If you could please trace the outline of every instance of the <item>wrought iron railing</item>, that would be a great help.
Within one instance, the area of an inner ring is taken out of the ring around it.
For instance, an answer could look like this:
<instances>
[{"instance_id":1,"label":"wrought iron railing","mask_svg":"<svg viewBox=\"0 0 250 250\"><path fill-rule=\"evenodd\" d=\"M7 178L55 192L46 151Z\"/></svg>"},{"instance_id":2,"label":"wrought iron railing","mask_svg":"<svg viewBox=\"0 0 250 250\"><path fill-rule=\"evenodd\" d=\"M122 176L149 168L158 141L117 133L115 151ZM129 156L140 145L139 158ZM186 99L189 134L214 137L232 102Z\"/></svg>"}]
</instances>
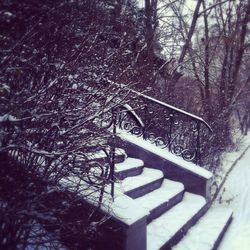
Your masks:
<instances>
[{"instance_id":1,"label":"wrought iron railing","mask_svg":"<svg viewBox=\"0 0 250 250\"><path fill-rule=\"evenodd\" d=\"M212 131L211 127L200 117L194 115L146 95L130 89L131 94L129 100L130 104L121 105L117 105L112 108L109 113L104 114L107 117L102 119L102 123L107 127L114 126L136 136L141 137L145 140L150 142L161 148L165 149L174 154L183 158L184 160L193 162L198 165L202 165L201 156L205 146L203 143Z\"/></svg>"}]
</instances>

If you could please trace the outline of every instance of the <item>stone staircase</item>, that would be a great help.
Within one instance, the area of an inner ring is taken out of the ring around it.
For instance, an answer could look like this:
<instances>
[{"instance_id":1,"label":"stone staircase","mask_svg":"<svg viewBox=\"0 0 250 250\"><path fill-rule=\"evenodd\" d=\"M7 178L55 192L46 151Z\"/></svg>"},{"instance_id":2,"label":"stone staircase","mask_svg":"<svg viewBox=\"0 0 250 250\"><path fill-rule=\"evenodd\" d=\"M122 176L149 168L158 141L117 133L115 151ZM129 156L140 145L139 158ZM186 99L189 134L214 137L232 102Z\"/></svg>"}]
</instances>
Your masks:
<instances>
[{"instance_id":1,"label":"stone staircase","mask_svg":"<svg viewBox=\"0 0 250 250\"><path fill-rule=\"evenodd\" d=\"M212 206L203 196L186 191L184 185L180 182L166 179L164 174L160 169L151 168L155 166L146 166L142 160L129 157L123 153L124 156L115 165L115 173L117 180L115 186L115 190L119 190L127 196L131 197L138 208L143 209L146 213L145 228L141 225L142 230L136 227L132 230L133 240L139 242L123 248L134 250L153 250L164 249L187 250L211 250L217 248L232 219L232 211L228 208ZM123 214L118 216L130 216L131 211L124 209ZM138 232L139 229L144 232Z\"/></svg>"}]
</instances>

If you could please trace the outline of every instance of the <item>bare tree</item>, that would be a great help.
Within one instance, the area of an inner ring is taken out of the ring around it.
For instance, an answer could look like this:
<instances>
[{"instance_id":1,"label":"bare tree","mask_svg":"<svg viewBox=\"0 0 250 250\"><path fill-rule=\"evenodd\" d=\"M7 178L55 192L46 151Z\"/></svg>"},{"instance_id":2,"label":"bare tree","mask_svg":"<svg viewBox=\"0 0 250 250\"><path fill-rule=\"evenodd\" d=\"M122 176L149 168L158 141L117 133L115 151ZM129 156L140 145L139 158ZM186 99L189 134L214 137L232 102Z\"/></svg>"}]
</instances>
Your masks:
<instances>
[{"instance_id":1,"label":"bare tree","mask_svg":"<svg viewBox=\"0 0 250 250\"><path fill-rule=\"evenodd\" d=\"M0 158L4 165L1 169L1 194L0 201L1 217L0 244L2 248L23 249L28 245L56 244L61 240L80 232L82 241L91 243L89 236L90 225L94 221L96 226L102 224L102 218L95 218L94 208L88 209L82 202L81 195L91 197L87 192L101 194L108 183L109 165L92 161L92 153L100 148L109 153L108 143L111 137L110 133L98 125L100 117L117 105L123 103L127 96L127 91L122 86L111 84L108 80L119 81L126 85L136 82L136 73L132 65L136 59L132 45L135 39L138 21L126 19L135 9L127 7L122 11L113 10L112 2L83 0L78 2L58 1L38 1L27 0L19 2L5 1L1 4L1 38L1 63L0 146ZM68 217L72 208L84 209L83 218L74 217L68 221ZM70 186L67 180L76 179ZM51 232L51 237L47 237L47 231Z\"/></svg>"}]
</instances>

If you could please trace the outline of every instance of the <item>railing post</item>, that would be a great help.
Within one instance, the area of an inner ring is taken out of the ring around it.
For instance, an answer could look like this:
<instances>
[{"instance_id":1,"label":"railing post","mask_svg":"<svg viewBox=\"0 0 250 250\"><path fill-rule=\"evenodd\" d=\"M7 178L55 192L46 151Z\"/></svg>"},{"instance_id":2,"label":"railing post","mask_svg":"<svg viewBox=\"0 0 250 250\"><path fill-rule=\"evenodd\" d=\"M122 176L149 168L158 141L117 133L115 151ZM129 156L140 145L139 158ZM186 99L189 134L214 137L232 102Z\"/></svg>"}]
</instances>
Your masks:
<instances>
[{"instance_id":1,"label":"railing post","mask_svg":"<svg viewBox=\"0 0 250 250\"><path fill-rule=\"evenodd\" d=\"M119 112L118 116L116 113L115 122L114 120L115 124L115 125L117 125L119 128L120 129L122 129L122 124L124 117L124 116L123 112ZM114 109L112 109L112 120L114 117ZM115 129L113 126L113 131L116 135L116 126L115 126Z\"/></svg>"},{"instance_id":2,"label":"railing post","mask_svg":"<svg viewBox=\"0 0 250 250\"><path fill-rule=\"evenodd\" d=\"M148 113L147 115L148 111L148 107L147 104L145 104L144 109L144 127L142 127L142 135L144 140L146 140L147 139L146 134L146 128L148 123L147 118L148 120Z\"/></svg>"},{"instance_id":3,"label":"railing post","mask_svg":"<svg viewBox=\"0 0 250 250\"><path fill-rule=\"evenodd\" d=\"M114 185L115 179L114 175L115 161L115 153L116 139L116 135L117 117L117 111L116 113L115 108L113 108L112 111L112 124L113 122L112 135L111 147L110 154L110 172L111 190L111 194L113 201L114 199Z\"/></svg>"},{"instance_id":4,"label":"railing post","mask_svg":"<svg viewBox=\"0 0 250 250\"><path fill-rule=\"evenodd\" d=\"M200 146L200 122L197 122L197 134L196 149L196 160L195 158L196 165L200 165L201 162L199 161L201 161L200 156L200 149L201 151Z\"/></svg>"},{"instance_id":5,"label":"railing post","mask_svg":"<svg viewBox=\"0 0 250 250\"><path fill-rule=\"evenodd\" d=\"M173 113L170 113L169 119L170 121L169 129L168 140L168 146L169 152L171 152L171 148L172 136L173 123L174 117Z\"/></svg>"}]
</instances>

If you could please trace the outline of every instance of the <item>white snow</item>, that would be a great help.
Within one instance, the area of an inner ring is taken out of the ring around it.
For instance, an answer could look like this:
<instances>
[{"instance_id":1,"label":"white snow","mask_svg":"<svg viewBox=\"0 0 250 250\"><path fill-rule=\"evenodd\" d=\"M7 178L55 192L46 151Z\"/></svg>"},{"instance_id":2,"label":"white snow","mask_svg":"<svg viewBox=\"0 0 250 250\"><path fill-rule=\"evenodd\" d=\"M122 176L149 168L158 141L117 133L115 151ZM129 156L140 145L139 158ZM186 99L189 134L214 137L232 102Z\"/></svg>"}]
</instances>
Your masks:
<instances>
[{"instance_id":1,"label":"white snow","mask_svg":"<svg viewBox=\"0 0 250 250\"><path fill-rule=\"evenodd\" d=\"M163 178L163 173L159 170L147 168L144 168L141 175L131 177L127 177L125 180L115 183L114 202L111 197L110 192L111 187L107 185L103 198L103 204L101 205L101 209L121 221L128 225L130 225L143 218L149 214L149 210L145 208L139 203L134 200L123 193L136 189L141 186L146 185L155 181ZM86 198L88 202L96 206L100 205L98 203L100 192L101 191L81 180L76 176L71 176L63 179L61 183L63 186L68 188L71 190L76 190ZM115 164L121 171L124 166L124 169L131 169L131 163L133 167L143 166L145 164L141 160L132 158L128 158L122 163ZM101 151L89 156L99 158L105 156ZM125 154L125 150L118 149L119 154Z\"/></svg>"},{"instance_id":2,"label":"white snow","mask_svg":"<svg viewBox=\"0 0 250 250\"><path fill-rule=\"evenodd\" d=\"M159 170L147 168L144 168L142 174L137 176L129 177L122 181L115 183L115 187L114 202L110 195L110 186L106 187L103 199L103 203L101 207L102 210L109 213L114 217L118 219L128 225L130 225L143 218L149 214L149 209L144 207L139 203L126 195L124 193L135 189L141 186L146 185L150 183L163 178L163 173ZM98 206L98 201L100 190L98 190L94 187L81 180L76 176L71 176L67 178L64 178L61 182L62 185L71 189L76 190L86 198L87 197L88 202L97 206ZM142 161L131 158L130 157L130 161L133 162L143 164ZM169 182L167 186L170 188L177 185ZM167 191L171 193L171 190Z\"/></svg>"},{"instance_id":3,"label":"white snow","mask_svg":"<svg viewBox=\"0 0 250 250\"><path fill-rule=\"evenodd\" d=\"M96 151L92 153L86 153L85 156L90 159L99 159L107 157L107 156L103 150L99 150L101 151ZM115 150L115 154L116 156L120 156L124 155L126 159L127 156L126 153L123 149L119 148L116 148Z\"/></svg>"},{"instance_id":4,"label":"white snow","mask_svg":"<svg viewBox=\"0 0 250 250\"><path fill-rule=\"evenodd\" d=\"M168 211L166 212L158 218L152 221L147 227L147 250L158 250L180 230L206 203L206 200L201 196L185 192L183 200Z\"/></svg>"},{"instance_id":5,"label":"white snow","mask_svg":"<svg viewBox=\"0 0 250 250\"><path fill-rule=\"evenodd\" d=\"M226 175L226 174L235 163L241 160L242 156L247 149L250 144L250 135L242 137L242 135L238 135L237 133L234 139L236 144L238 144L237 147L237 149L233 151L223 153L221 163L219 170L220 170L217 175L217 176L221 178L217 179L217 184L220 184L222 180L221 176L222 177ZM240 142L236 142L240 140Z\"/></svg>"},{"instance_id":6,"label":"white snow","mask_svg":"<svg viewBox=\"0 0 250 250\"><path fill-rule=\"evenodd\" d=\"M126 193L139 187L142 186L146 185L155 181L163 178L164 176L162 171L155 169L148 168L144 168L141 174L139 175L125 178L121 183L122 184L118 183L117 182L116 187L120 187L121 190Z\"/></svg>"},{"instance_id":7,"label":"white snow","mask_svg":"<svg viewBox=\"0 0 250 250\"><path fill-rule=\"evenodd\" d=\"M183 191L184 190L184 186L182 183L164 179L162 183L161 187L143 196L136 199L135 200L143 207L150 211L164 203L169 201L172 198Z\"/></svg>"},{"instance_id":8,"label":"white snow","mask_svg":"<svg viewBox=\"0 0 250 250\"><path fill-rule=\"evenodd\" d=\"M126 108L129 112L133 114L133 115L140 125L140 126L144 127L144 124L142 120L141 119L130 105L126 104L122 105L125 107L123 108Z\"/></svg>"},{"instance_id":9,"label":"white snow","mask_svg":"<svg viewBox=\"0 0 250 250\"><path fill-rule=\"evenodd\" d=\"M110 193L110 186L106 187L103 197L103 201L101 207L102 210L107 213L121 221L127 225L131 225L137 221L143 218L149 214L149 211L141 206L134 200L123 193L120 188L119 183L115 189L114 198L114 202L112 199ZM100 192L101 191L94 187L89 185L85 181L81 180L76 176L72 176L64 179L60 183L65 187L69 188L71 190L77 190L79 194L83 195L84 199L93 205L98 206L98 203Z\"/></svg>"},{"instance_id":10,"label":"white snow","mask_svg":"<svg viewBox=\"0 0 250 250\"><path fill-rule=\"evenodd\" d=\"M78 88L77 84L74 83L72 86L72 89L76 90Z\"/></svg>"},{"instance_id":11,"label":"white snow","mask_svg":"<svg viewBox=\"0 0 250 250\"><path fill-rule=\"evenodd\" d=\"M204 178L209 179L213 177L213 174L207 170L198 166L191 162L188 162L181 158L169 152L168 150L160 148L153 144L149 141L144 140L142 137L137 137L128 133L125 131L119 130L119 137L136 145L145 149L146 150L151 152L167 160L176 164L180 167L185 169L195 174Z\"/></svg>"},{"instance_id":12,"label":"white snow","mask_svg":"<svg viewBox=\"0 0 250 250\"><path fill-rule=\"evenodd\" d=\"M225 184L225 191L222 195L223 205L219 204L213 207L191 228L183 239L173 250L201 250L211 249L219 234L231 215L232 209L225 209L226 205L234 210L234 219L220 246L219 250L249 250L250 242L250 202L247 201L250 197L250 147L241 160L239 157L245 149L244 147L240 152L230 153L224 160L224 165L228 169L235 160L239 160ZM129 177L115 184L115 197L113 202L110 195L110 187L107 187L103 200L102 210L109 213L114 217L128 225L132 224L148 215L150 211L162 204L178 193L183 191L183 184L164 179L160 188L134 200L123 193L130 191L159 179L163 178L163 174L160 170L144 168L142 174L137 176ZM148 250L157 250L162 246L184 226L206 203L205 199L201 196L185 192L182 201L153 221L147 227L147 240ZM134 143L164 158L173 160L176 164L180 165L180 159L148 142L136 137L132 135L122 133L121 136ZM98 205L99 192L82 181L69 177L66 184L68 186L69 180L74 182L76 187L81 187L80 192L85 196L87 195L90 203ZM131 158L127 158L125 162L116 164L117 171L127 170L144 165L142 160ZM193 172L206 178L212 178L211 173L194 165L192 166L183 160L183 164L188 170ZM100 156L98 153L95 157Z\"/></svg>"},{"instance_id":13,"label":"white snow","mask_svg":"<svg viewBox=\"0 0 250 250\"><path fill-rule=\"evenodd\" d=\"M131 170L129 169L139 168L144 166L144 162L142 160L134 158L129 157L123 162L115 164L115 172L118 173L122 171Z\"/></svg>"},{"instance_id":14,"label":"white snow","mask_svg":"<svg viewBox=\"0 0 250 250\"><path fill-rule=\"evenodd\" d=\"M224 228L230 218L232 214L232 210L224 207L220 207L211 207L207 213L190 229L185 236L177 245L173 247L173 250L209 250L213 249L214 245Z\"/></svg>"},{"instance_id":15,"label":"white snow","mask_svg":"<svg viewBox=\"0 0 250 250\"><path fill-rule=\"evenodd\" d=\"M4 122L7 121L14 122L19 120L17 118L10 114L7 114L0 116L0 122Z\"/></svg>"},{"instance_id":16,"label":"white snow","mask_svg":"<svg viewBox=\"0 0 250 250\"><path fill-rule=\"evenodd\" d=\"M222 242L218 250L250 250L250 180L250 149L249 147L240 159L239 157L237 163L234 167L232 171L229 175L226 181L222 190L221 197L218 201L229 207L233 209L234 213L234 218L231 225ZM250 134L244 140L250 144ZM243 151L241 148L241 153Z\"/></svg>"},{"instance_id":17,"label":"white snow","mask_svg":"<svg viewBox=\"0 0 250 250\"><path fill-rule=\"evenodd\" d=\"M6 12L5 10L4 15L11 17L9 16L13 16L13 14L11 12L7 11Z\"/></svg>"},{"instance_id":18,"label":"white snow","mask_svg":"<svg viewBox=\"0 0 250 250\"><path fill-rule=\"evenodd\" d=\"M131 225L137 221L143 218L149 214L149 211L145 209L142 207L131 198L125 195L121 194L116 196L114 202L113 201L110 205L110 209L109 210L113 216L119 219L128 225Z\"/></svg>"}]
</instances>

